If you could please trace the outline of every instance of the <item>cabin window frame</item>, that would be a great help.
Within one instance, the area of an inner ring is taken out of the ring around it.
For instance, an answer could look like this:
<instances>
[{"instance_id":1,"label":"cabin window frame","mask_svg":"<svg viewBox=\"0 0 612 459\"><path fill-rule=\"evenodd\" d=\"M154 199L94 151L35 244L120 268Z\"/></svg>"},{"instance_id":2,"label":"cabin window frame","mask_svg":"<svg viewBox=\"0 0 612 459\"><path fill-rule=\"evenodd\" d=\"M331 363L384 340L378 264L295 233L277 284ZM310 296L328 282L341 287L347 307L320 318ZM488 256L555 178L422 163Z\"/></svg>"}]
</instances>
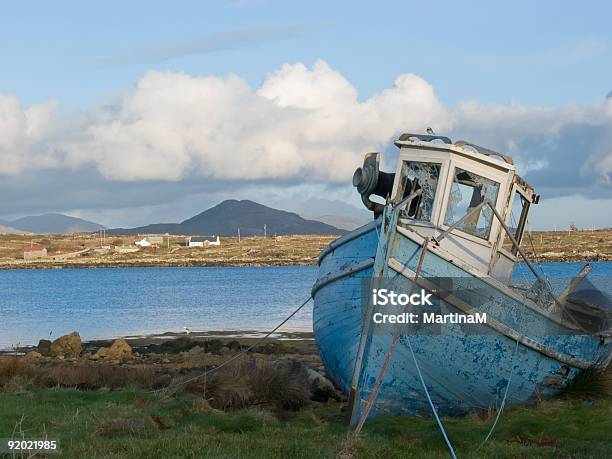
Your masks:
<instances>
[{"instance_id":1,"label":"cabin window frame","mask_svg":"<svg viewBox=\"0 0 612 459\"><path fill-rule=\"evenodd\" d=\"M420 150L411 150L407 153L402 151L397 162L396 179L393 188L392 194L394 202L399 202L402 198L398 196L398 193L402 177L401 175L404 162L411 162L434 163L440 165L440 171L432 208L431 216L430 220L419 220L407 217L404 217L399 220L410 220L410 225L432 227L436 227L440 213L441 204L444 199L447 177L450 161L447 153L437 154Z\"/></svg>"},{"instance_id":2,"label":"cabin window frame","mask_svg":"<svg viewBox=\"0 0 612 459\"><path fill-rule=\"evenodd\" d=\"M512 207L516 193L518 193L524 200L527 205L522 207L520 215L518 216L517 231L513 234L519 246L521 246L525 231L528 221L529 213L531 209L531 199L522 188L515 184L512 185L508 201L507 214L505 218L505 223L508 228L511 229ZM504 243L508 237L504 230L500 236L500 251L504 253L507 257L512 258L515 262L518 258L518 249L513 246L511 250L507 250L504 246Z\"/></svg>"},{"instance_id":3,"label":"cabin window frame","mask_svg":"<svg viewBox=\"0 0 612 459\"><path fill-rule=\"evenodd\" d=\"M504 215L504 207L502 204L507 196L508 188L508 172L500 169L493 168L488 164L478 161L451 154L451 157L445 184L445 189L443 194L444 198L441 203L438 218L438 227L445 230L452 226L445 223L446 215L448 209L448 205L457 168L476 174L499 184L496 200L494 203L495 209L502 215ZM486 239L464 231L459 228L453 230L452 234L487 247L492 248L499 235L499 231L501 226L497 218L493 215L490 231Z\"/></svg>"}]
</instances>

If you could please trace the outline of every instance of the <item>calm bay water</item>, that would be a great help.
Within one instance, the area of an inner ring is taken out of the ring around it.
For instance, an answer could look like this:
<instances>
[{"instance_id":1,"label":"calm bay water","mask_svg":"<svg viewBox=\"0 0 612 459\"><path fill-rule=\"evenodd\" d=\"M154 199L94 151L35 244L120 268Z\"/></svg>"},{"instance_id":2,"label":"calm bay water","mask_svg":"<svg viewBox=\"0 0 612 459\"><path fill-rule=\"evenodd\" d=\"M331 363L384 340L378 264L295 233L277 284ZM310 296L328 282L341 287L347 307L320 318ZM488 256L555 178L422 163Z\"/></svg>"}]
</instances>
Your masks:
<instances>
[{"instance_id":1,"label":"calm bay water","mask_svg":"<svg viewBox=\"0 0 612 459\"><path fill-rule=\"evenodd\" d=\"M308 297L317 272L317 266L300 267L156 268L16 270L0 271L0 348L7 348L15 345L34 344L41 338L55 338L76 329L85 340L123 336L160 333L168 331L181 332L185 326L197 331L224 330L269 330L279 323ZM580 270L582 263L543 263L544 268L553 285L560 287ZM612 262L593 263L593 270L589 277L595 285L612 296ZM282 330L312 331L312 305L309 304L285 326ZM518 266L514 276L528 276L526 267Z\"/></svg>"},{"instance_id":2,"label":"calm bay water","mask_svg":"<svg viewBox=\"0 0 612 459\"><path fill-rule=\"evenodd\" d=\"M182 332L184 325L195 331L216 330L265 330L281 321L308 297L317 272L314 266L300 267L147 268L19 270L0 271L0 349L17 344L36 344L40 338L56 337L77 330L84 340L132 335L149 334L169 331ZM285 326L284 330L312 331L312 306L308 305Z\"/></svg>"}]
</instances>

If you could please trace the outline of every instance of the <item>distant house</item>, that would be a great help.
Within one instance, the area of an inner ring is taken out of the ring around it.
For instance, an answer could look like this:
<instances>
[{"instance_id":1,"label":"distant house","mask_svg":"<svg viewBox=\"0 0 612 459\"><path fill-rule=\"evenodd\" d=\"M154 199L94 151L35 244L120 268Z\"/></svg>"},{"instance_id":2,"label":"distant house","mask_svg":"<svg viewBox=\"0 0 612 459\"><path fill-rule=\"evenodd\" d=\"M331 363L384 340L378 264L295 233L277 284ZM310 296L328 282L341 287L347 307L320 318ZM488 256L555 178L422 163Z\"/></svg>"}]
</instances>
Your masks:
<instances>
[{"instance_id":1,"label":"distant house","mask_svg":"<svg viewBox=\"0 0 612 459\"><path fill-rule=\"evenodd\" d=\"M148 236L139 241L134 242L136 245L142 247L160 246L163 244L164 240L163 236Z\"/></svg>"},{"instance_id":2,"label":"distant house","mask_svg":"<svg viewBox=\"0 0 612 459\"><path fill-rule=\"evenodd\" d=\"M206 237L200 236L192 236L187 239L187 247L195 247L216 246L221 246L219 236Z\"/></svg>"},{"instance_id":3,"label":"distant house","mask_svg":"<svg viewBox=\"0 0 612 459\"><path fill-rule=\"evenodd\" d=\"M148 238L143 238L142 240L134 242L136 243L134 244L140 247L150 247L151 245L151 243L146 239Z\"/></svg>"},{"instance_id":4,"label":"distant house","mask_svg":"<svg viewBox=\"0 0 612 459\"><path fill-rule=\"evenodd\" d=\"M25 260L43 258L47 258L47 250L44 246L37 244L32 244L32 245L24 249L24 256L23 256Z\"/></svg>"}]
</instances>

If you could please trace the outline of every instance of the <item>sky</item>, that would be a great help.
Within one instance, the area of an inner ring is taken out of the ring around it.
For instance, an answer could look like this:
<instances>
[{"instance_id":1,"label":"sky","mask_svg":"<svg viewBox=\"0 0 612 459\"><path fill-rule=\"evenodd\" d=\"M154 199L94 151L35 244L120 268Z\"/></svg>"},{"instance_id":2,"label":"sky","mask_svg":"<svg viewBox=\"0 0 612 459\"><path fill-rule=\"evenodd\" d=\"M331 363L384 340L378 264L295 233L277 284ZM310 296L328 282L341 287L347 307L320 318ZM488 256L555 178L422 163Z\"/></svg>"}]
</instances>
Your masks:
<instances>
[{"instance_id":1,"label":"sky","mask_svg":"<svg viewBox=\"0 0 612 459\"><path fill-rule=\"evenodd\" d=\"M148 2L58 2L4 1L0 29L0 220L47 212L61 212L117 227L183 220L227 198L248 199L308 215L364 213L349 179L367 151L382 151L389 169L396 155L392 141L403 132L434 128L436 132L503 151L514 157L519 171L543 197L530 218L531 228L612 227L612 96L612 35L610 2L468 2L334 2L277 2L260 0Z\"/></svg>"}]
</instances>

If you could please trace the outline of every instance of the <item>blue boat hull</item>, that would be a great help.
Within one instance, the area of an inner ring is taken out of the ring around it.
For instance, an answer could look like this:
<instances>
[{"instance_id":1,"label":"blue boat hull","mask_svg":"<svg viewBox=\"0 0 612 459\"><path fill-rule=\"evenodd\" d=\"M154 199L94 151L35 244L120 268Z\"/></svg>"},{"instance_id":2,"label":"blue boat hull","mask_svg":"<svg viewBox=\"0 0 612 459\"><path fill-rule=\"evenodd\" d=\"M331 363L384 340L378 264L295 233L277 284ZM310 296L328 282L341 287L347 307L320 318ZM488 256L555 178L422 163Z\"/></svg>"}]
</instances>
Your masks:
<instances>
[{"instance_id":1,"label":"blue boat hull","mask_svg":"<svg viewBox=\"0 0 612 459\"><path fill-rule=\"evenodd\" d=\"M474 410L498 407L508 387L506 405L526 404L557 393L581 372L580 364L573 365L574 360L594 365L610 358L610 344L603 344L599 337L565 330L562 324L555 323L539 311L526 307L521 301L484 285L493 292L487 300L478 300L478 310L525 337L527 345L482 324L482 333L466 330L457 324L442 324L439 333L420 333L416 330L402 334L380 384L380 389L370 414L399 414L429 416L431 412L420 381L410 348L413 352L434 404L441 415L464 415ZM377 273L383 272L405 287L411 281L388 268L386 262L389 257L380 257L380 222L374 222L346 235L323 252L320 258L319 278L313 289L314 307L314 332L321 357L330 377L347 394L356 389L353 422L360 417L365 403L369 398L393 338L393 328L371 324L365 340L362 360L356 364L365 321L369 280ZM427 252L422 267L422 277L466 278L467 285L482 284L479 278L433 252ZM393 242L389 253L409 271L416 272L422 248L419 243L398 234L392 234ZM462 313L455 305L439 299L440 308ZM459 289L465 303L474 303L468 289ZM530 340L546 348L549 354L530 346Z\"/></svg>"}]
</instances>

